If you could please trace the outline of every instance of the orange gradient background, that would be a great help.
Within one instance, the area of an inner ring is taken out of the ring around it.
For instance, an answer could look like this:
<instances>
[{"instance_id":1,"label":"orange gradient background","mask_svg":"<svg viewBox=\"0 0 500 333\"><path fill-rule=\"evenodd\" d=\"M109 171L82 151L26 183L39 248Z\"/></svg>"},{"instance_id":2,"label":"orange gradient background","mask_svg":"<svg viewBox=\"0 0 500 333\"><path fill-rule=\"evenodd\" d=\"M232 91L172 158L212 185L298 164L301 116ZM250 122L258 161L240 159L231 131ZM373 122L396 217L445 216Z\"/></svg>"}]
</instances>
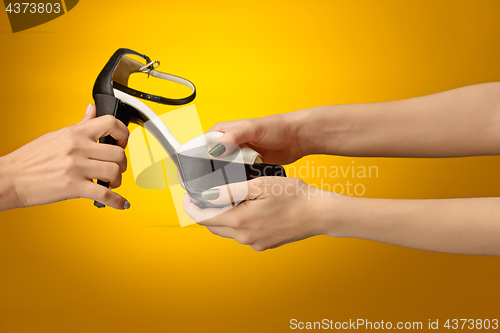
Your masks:
<instances>
[{"instance_id":1,"label":"orange gradient background","mask_svg":"<svg viewBox=\"0 0 500 333\"><path fill-rule=\"evenodd\" d=\"M144 190L135 185L130 167L118 192L130 200L131 210L96 209L90 200L82 199L0 213L0 332L288 332L290 319L312 321L326 318L338 321L361 318L373 321L423 321L453 318L498 318L500 259L435 253L361 240L317 237L261 253L235 242L214 236L201 226L179 227L169 190ZM0 134L0 155L5 155L41 135L74 124L83 118L96 76L115 50L125 46L161 61L161 70L188 78L196 84L199 93L195 101L204 131L220 121L263 116L322 105L396 100L429 94L467 85L500 80L500 2L496 0L460 1L346 1L99 1L83 0L70 12L57 19L24 32L12 34L5 11L0 14L0 28L2 75L0 82L1 109ZM406 159L345 158L330 156L312 156L295 163L296 167L314 161L315 165L377 165L380 177L362 181L366 188L365 197L390 198L434 198L500 196L500 158Z\"/></svg>"}]
</instances>

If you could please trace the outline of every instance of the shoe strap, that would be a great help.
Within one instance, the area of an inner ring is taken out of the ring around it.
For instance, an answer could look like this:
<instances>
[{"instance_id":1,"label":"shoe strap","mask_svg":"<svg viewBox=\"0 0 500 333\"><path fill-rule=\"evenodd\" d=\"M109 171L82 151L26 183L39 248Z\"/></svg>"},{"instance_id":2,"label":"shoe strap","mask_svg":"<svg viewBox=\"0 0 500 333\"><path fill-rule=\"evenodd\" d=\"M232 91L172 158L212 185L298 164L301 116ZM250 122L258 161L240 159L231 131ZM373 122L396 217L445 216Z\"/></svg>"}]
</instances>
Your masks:
<instances>
[{"instance_id":1,"label":"shoe strap","mask_svg":"<svg viewBox=\"0 0 500 333\"><path fill-rule=\"evenodd\" d=\"M161 104L172 105L183 105L189 103L195 99L196 95L196 89L193 83L188 80L178 76L161 72L155 70L151 70L148 74L154 77L166 80L184 85L192 90L192 94L186 97L177 99L168 98L139 91L119 83L115 81L112 82L114 88L132 96L142 99L150 101Z\"/></svg>"},{"instance_id":2,"label":"shoe strap","mask_svg":"<svg viewBox=\"0 0 500 333\"><path fill-rule=\"evenodd\" d=\"M93 95L103 94L107 95L114 96L113 88L140 99L151 101L161 104L172 105L181 105L189 103L195 99L196 95L196 88L194 84L188 80L181 77L165 73L155 70L154 64L159 62L152 62L148 56L140 54L132 50L123 48L116 51L105 66L99 75L94 86ZM151 76L184 85L192 90L191 95L181 98L176 99L159 96L139 91L128 87L128 80L131 73L144 73ZM147 65L125 56L128 54L136 55L146 60Z\"/></svg>"}]
</instances>

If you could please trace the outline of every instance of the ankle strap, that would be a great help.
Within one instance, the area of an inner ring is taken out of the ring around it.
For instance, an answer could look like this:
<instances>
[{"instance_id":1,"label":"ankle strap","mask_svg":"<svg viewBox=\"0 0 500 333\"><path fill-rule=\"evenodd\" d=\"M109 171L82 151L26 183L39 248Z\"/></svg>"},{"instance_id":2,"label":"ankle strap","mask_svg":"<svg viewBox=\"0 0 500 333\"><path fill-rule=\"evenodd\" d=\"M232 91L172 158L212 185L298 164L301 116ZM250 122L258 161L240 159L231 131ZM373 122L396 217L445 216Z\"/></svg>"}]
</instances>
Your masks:
<instances>
[{"instance_id":1,"label":"ankle strap","mask_svg":"<svg viewBox=\"0 0 500 333\"><path fill-rule=\"evenodd\" d=\"M193 83L186 79L174 75L161 72L154 70L152 70L147 74L152 76L181 84L189 88L193 91L192 94L186 97L178 99L172 99L160 96L150 94L139 91L128 87L115 81L112 82L113 88L114 88L132 96L142 99L155 102L160 104L173 105L183 105L189 103L195 99L196 95L196 89Z\"/></svg>"},{"instance_id":2,"label":"ankle strap","mask_svg":"<svg viewBox=\"0 0 500 333\"><path fill-rule=\"evenodd\" d=\"M113 89L114 88L137 98L152 101L160 104L173 105L181 105L186 104L194 100L196 96L196 89L193 83L188 80L178 76L161 72L155 70L154 64L159 62L151 62L150 58L145 55L140 54L132 50L123 48L116 51L110 59L99 75L95 83L93 91L93 95L103 94L107 95L114 96ZM128 87L128 80L131 73L144 73L155 77L184 85L192 90L192 94L184 98L174 99L163 97L142 92ZM131 54L139 56L146 60L147 66L124 55Z\"/></svg>"}]
</instances>

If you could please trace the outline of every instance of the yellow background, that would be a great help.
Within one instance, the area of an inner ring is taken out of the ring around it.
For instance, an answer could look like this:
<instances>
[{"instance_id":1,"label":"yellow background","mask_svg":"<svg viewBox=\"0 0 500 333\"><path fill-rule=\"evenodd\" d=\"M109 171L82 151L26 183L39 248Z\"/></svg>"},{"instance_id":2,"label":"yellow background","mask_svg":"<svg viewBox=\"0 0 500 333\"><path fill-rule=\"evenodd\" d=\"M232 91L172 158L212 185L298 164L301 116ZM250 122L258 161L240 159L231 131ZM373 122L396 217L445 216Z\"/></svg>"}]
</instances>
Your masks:
<instances>
[{"instance_id":1,"label":"yellow background","mask_svg":"<svg viewBox=\"0 0 500 333\"><path fill-rule=\"evenodd\" d=\"M118 191L132 203L130 211L97 210L89 200L82 199L0 213L0 332L277 332L289 330L289 320L356 319L395 321L459 318L498 318L500 262L498 258L440 254L361 240L317 237L261 253L230 240L216 237L200 226L179 228L168 190L144 190L135 186L130 169L124 176L124 184ZM44 134L78 122L84 115L94 80L112 53L119 47L128 47L162 61L161 70L191 79L199 89L196 105L205 131L218 121L262 116L322 105L395 100L423 95L472 84L500 80L500 0L463 1L244 1L82 1L70 12L47 24L12 35L5 12L0 13L1 113L0 132L1 156ZM395 198L438 198L500 195L500 158L494 157L448 159L355 159L356 165L379 165L379 178L366 181L366 197ZM314 157L315 165L350 165L351 158Z\"/></svg>"}]
</instances>

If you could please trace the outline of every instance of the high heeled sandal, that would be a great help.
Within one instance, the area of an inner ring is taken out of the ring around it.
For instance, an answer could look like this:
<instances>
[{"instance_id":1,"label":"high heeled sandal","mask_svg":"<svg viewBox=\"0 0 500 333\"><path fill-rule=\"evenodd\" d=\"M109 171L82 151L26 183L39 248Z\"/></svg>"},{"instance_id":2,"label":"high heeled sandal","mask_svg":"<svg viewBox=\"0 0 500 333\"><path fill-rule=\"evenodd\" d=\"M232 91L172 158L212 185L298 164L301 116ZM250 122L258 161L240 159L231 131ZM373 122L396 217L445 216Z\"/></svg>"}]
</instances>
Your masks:
<instances>
[{"instance_id":1,"label":"high heeled sandal","mask_svg":"<svg viewBox=\"0 0 500 333\"><path fill-rule=\"evenodd\" d=\"M209 132L181 145L167 127L153 111L139 99L167 105L183 105L192 102L196 96L196 89L193 83L186 79L173 75L157 71L159 61L153 61L147 56L131 50L122 48L116 51L107 63L97 78L93 90L93 96L97 110L97 116L112 115L120 120L127 126L130 122L138 124L146 128L158 141L165 150L176 166L181 178L181 183L195 204L203 208L212 207L222 207L209 202L203 198L202 192L211 188L232 183L245 181L264 176L286 176L283 166L262 163L260 155L248 147L244 147L232 154L223 158L209 156L207 142L214 141L223 135L219 132ZM191 89L192 93L187 97L176 99L167 98L142 92L128 87L129 76L133 73L143 73L147 75L181 84ZM99 139L99 143L116 144L115 140L110 136ZM135 55L144 59L146 64L139 62L124 55ZM94 206L101 208L106 206L96 201ZM106 182L98 180L98 184L109 187Z\"/></svg>"}]
</instances>

